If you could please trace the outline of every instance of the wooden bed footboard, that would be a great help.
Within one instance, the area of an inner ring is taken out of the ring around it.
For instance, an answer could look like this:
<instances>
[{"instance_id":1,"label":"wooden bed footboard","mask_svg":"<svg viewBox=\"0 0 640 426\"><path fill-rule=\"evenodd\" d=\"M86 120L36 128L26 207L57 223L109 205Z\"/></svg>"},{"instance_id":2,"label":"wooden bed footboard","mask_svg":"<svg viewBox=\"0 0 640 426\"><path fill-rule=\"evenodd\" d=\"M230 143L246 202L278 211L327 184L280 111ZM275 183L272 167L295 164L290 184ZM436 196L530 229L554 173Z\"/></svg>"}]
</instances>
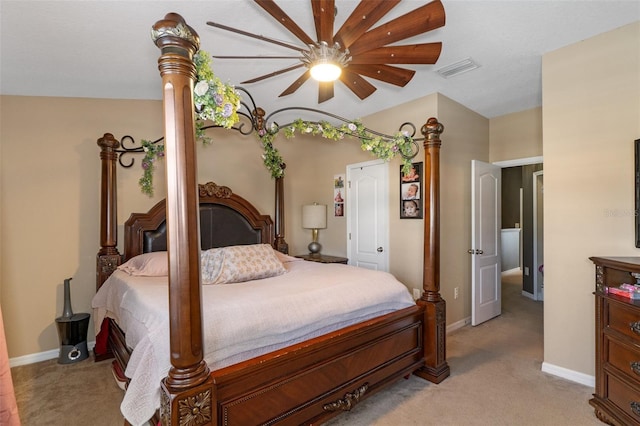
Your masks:
<instances>
[{"instance_id":1,"label":"wooden bed footboard","mask_svg":"<svg viewBox=\"0 0 640 426\"><path fill-rule=\"evenodd\" d=\"M423 366L422 309L416 306L408 308L307 341L254 359L212 372L215 425L225 425L318 424L344 411L348 411L360 401L376 392L391 382L410 374Z\"/></svg>"}]
</instances>

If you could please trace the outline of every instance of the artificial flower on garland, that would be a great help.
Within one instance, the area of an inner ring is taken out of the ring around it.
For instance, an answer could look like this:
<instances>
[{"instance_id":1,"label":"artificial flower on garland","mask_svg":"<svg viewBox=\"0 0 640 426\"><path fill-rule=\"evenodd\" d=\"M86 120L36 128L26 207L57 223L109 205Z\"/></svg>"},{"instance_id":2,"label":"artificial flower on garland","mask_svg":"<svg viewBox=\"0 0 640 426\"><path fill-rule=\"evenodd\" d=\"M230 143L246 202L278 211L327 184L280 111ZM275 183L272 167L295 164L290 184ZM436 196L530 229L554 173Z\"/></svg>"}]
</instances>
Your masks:
<instances>
[{"instance_id":1,"label":"artificial flower on garland","mask_svg":"<svg viewBox=\"0 0 640 426\"><path fill-rule=\"evenodd\" d=\"M217 77L214 74L211 67L211 57L206 51L199 50L194 57L194 62L196 67L197 81L194 87L194 100L197 120L204 121L210 121L217 125L228 129L240 121L237 112L241 105L241 99L234 86L225 84ZM200 139L204 139L203 135L197 135ZM200 132L203 126L199 126Z\"/></svg>"}]
</instances>

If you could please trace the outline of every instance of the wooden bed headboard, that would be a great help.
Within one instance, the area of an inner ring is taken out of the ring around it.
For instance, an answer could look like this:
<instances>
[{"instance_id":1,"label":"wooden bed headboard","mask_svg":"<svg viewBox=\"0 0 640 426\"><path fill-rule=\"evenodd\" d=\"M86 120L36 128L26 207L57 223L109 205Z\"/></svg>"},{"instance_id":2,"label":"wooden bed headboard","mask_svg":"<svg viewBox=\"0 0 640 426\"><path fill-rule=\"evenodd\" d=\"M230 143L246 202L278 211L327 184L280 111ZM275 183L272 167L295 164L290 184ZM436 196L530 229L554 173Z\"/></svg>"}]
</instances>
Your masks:
<instances>
[{"instance_id":1,"label":"wooden bed headboard","mask_svg":"<svg viewBox=\"0 0 640 426\"><path fill-rule=\"evenodd\" d=\"M242 197L233 193L230 188L211 182L199 185L200 225L200 246L202 250L218 247L237 245L264 243L273 245L275 241L273 222L270 216L261 214L251 203ZM166 200L162 200L146 213L133 213L125 223L124 234L125 241L124 254L125 261L141 253L167 250L166 217Z\"/></svg>"}]
</instances>

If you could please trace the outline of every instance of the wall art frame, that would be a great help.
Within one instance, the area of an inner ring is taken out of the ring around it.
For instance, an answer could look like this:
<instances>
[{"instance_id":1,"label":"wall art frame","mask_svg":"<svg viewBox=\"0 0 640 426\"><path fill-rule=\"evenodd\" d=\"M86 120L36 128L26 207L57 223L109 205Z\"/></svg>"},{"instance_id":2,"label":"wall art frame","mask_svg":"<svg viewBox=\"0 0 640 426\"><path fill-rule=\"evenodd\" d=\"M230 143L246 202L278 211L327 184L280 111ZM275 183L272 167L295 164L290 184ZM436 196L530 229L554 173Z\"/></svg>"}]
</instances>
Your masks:
<instances>
[{"instance_id":1,"label":"wall art frame","mask_svg":"<svg viewBox=\"0 0 640 426\"><path fill-rule=\"evenodd\" d=\"M410 171L405 174L402 170L402 166L400 166L400 219L423 219L422 187L423 179L423 162L412 163L412 167Z\"/></svg>"}]
</instances>

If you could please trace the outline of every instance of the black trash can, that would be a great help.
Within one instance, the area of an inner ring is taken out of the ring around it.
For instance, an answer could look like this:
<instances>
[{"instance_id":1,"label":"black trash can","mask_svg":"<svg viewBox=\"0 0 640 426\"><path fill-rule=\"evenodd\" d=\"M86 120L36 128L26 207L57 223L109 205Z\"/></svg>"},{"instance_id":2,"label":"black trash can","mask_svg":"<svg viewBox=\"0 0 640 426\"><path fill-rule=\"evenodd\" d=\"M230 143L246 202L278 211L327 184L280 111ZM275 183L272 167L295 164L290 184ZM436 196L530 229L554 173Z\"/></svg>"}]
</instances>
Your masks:
<instances>
[{"instance_id":1,"label":"black trash can","mask_svg":"<svg viewBox=\"0 0 640 426\"><path fill-rule=\"evenodd\" d=\"M84 360L89 356L87 345L87 338L88 326L90 317L90 313L80 313L65 317L56 318L56 322L61 345L58 363L63 364L68 364Z\"/></svg>"}]
</instances>

